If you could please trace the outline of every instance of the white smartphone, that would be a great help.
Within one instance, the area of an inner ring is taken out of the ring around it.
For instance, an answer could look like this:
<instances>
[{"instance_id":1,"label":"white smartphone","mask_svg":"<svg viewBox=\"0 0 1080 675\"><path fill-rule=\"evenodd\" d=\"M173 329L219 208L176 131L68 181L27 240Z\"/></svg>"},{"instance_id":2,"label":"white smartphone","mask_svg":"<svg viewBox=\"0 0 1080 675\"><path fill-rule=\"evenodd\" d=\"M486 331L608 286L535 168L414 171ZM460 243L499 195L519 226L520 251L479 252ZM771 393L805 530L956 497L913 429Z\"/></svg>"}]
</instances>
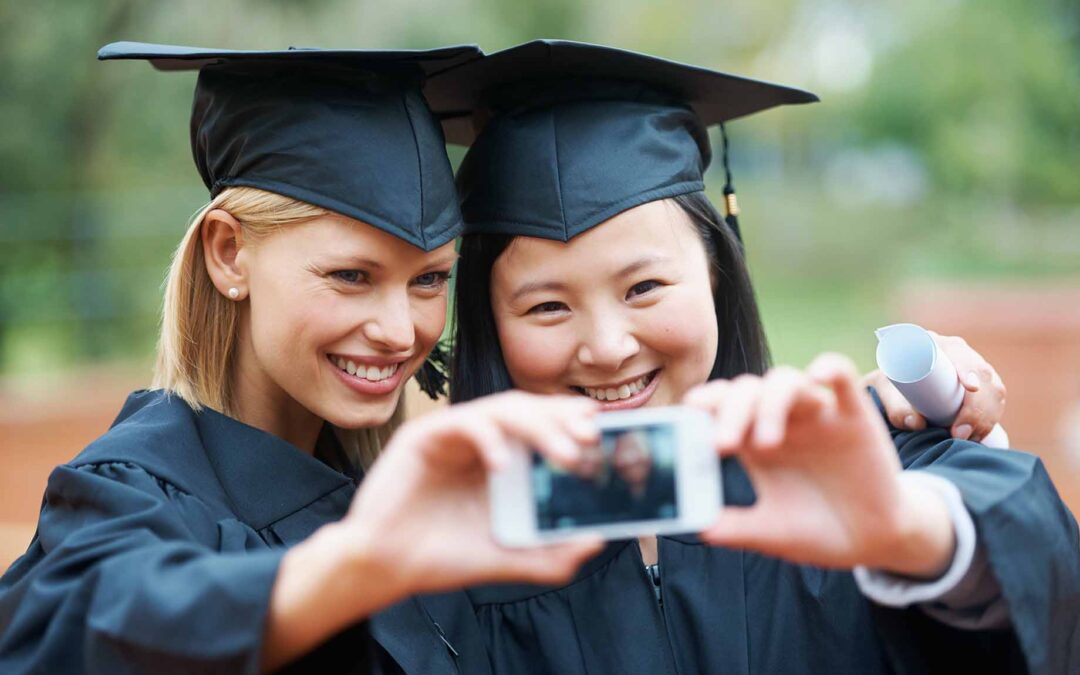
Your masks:
<instances>
[{"instance_id":1,"label":"white smartphone","mask_svg":"<svg viewBox=\"0 0 1080 675\"><path fill-rule=\"evenodd\" d=\"M581 464L569 471L551 465L535 452L515 452L512 461L489 477L493 534L504 546L523 547L569 539L584 533L594 533L608 539L700 531L714 522L722 503L719 462L712 445L712 417L701 411L681 406L601 413L596 418L602 434L599 445L585 449Z\"/></svg>"}]
</instances>

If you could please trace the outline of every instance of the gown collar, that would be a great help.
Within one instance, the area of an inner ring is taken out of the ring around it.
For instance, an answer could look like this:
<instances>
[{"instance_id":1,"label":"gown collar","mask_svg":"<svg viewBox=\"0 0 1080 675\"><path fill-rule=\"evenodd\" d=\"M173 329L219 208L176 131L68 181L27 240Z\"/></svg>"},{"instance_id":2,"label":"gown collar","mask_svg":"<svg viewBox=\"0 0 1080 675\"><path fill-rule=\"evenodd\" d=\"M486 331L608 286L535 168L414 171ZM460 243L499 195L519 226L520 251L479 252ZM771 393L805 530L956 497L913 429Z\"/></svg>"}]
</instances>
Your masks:
<instances>
[{"instance_id":1,"label":"gown collar","mask_svg":"<svg viewBox=\"0 0 1080 675\"><path fill-rule=\"evenodd\" d=\"M195 421L208 458L237 515L255 529L261 529L315 502L328 494L353 483L353 479L282 439L213 410L205 409L195 415ZM330 427L326 424L318 439L319 451L341 453Z\"/></svg>"}]
</instances>

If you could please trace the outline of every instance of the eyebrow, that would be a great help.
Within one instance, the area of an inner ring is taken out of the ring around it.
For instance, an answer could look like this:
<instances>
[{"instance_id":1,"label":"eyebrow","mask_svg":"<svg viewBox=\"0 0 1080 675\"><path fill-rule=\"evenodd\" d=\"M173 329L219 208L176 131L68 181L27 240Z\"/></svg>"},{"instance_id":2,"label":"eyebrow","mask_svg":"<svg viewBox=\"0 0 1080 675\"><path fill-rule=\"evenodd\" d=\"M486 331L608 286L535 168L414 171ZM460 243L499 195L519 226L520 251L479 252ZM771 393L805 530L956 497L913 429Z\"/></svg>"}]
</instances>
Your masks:
<instances>
[{"instance_id":1,"label":"eyebrow","mask_svg":"<svg viewBox=\"0 0 1080 675\"><path fill-rule=\"evenodd\" d=\"M346 256L348 264L356 265L358 267L369 268L379 270L384 268L383 264L373 259L356 256Z\"/></svg>"},{"instance_id":2,"label":"eyebrow","mask_svg":"<svg viewBox=\"0 0 1080 675\"><path fill-rule=\"evenodd\" d=\"M541 291L565 291L567 287L564 283L556 281L539 281L524 284L516 289L509 299L511 303L528 294ZM638 259L629 263L612 274L612 278L627 276L654 264L670 261L669 257L661 255L650 255Z\"/></svg>"},{"instance_id":3,"label":"eyebrow","mask_svg":"<svg viewBox=\"0 0 1080 675\"><path fill-rule=\"evenodd\" d=\"M671 258L663 255L655 254L640 258L624 266L612 275L612 278L626 276L638 271L651 265L664 262L668 262Z\"/></svg>"},{"instance_id":4,"label":"eyebrow","mask_svg":"<svg viewBox=\"0 0 1080 675\"><path fill-rule=\"evenodd\" d=\"M387 266L373 259L357 256L346 256L348 264L355 265L362 268L366 268L374 270L383 270ZM455 252L438 259L424 266L424 269L430 269L447 265L452 265L458 261L459 254Z\"/></svg>"},{"instance_id":5,"label":"eyebrow","mask_svg":"<svg viewBox=\"0 0 1080 675\"><path fill-rule=\"evenodd\" d=\"M510 297L511 304L524 296L533 293L541 291L565 291L567 286L563 283L555 281L549 281L545 282L530 282L518 287Z\"/></svg>"},{"instance_id":6,"label":"eyebrow","mask_svg":"<svg viewBox=\"0 0 1080 675\"><path fill-rule=\"evenodd\" d=\"M448 265L452 265L457 263L461 255L455 251L447 255L432 262L424 268L428 269Z\"/></svg>"}]
</instances>

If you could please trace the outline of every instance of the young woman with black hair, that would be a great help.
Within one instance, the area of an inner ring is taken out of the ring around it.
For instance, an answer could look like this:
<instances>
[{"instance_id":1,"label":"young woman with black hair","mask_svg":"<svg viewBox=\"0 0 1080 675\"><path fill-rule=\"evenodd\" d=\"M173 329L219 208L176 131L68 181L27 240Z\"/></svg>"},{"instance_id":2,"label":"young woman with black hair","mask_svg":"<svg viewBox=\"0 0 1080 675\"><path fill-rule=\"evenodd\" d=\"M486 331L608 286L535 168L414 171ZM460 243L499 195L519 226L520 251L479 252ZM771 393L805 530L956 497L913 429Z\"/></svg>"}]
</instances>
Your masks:
<instances>
[{"instance_id":1,"label":"young woman with black hair","mask_svg":"<svg viewBox=\"0 0 1080 675\"><path fill-rule=\"evenodd\" d=\"M825 353L805 369L771 368L736 222L719 214L702 192L710 152L705 126L780 104L814 100L804 92L593 45L539 40L446 72L433 86L469 88L482 126L463 162L457 176L466 226L458 269L452 399L460 403L512 388L534 393L579 395L611 410L684 403L713 412L727 504L706 533L612 542L566 586L484 586L467 592L493 672L779 673L996 671L1071 672L1079 667L1080 568L1076 522L1062 504L1038 459L1022 452L990 449L941 429L890 428L845 357ZM1000 405L1003 391L990 375L971 386L985 403Z\"/></svg>"}]
</instances>

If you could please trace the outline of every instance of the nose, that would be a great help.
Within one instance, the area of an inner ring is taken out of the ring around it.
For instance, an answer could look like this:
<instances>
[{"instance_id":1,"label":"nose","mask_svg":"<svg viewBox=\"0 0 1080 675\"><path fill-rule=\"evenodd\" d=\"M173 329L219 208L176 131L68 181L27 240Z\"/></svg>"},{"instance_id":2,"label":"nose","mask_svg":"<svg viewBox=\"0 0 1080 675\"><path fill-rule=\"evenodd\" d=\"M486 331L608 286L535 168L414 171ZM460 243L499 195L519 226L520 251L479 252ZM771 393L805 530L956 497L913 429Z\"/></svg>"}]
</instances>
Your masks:
<instances>
[{"instance_id":1,"label":"nose","mask_svg":"<svg viewBox=\"0 0 1080 675\"><path fill-rule=\"evenodd\" d=\"M617 371L630 359L640 351L640 346L631 329L617 319L608 317L595 319L588 334L579 346L577 357L582 364L610 371Z\"/></svg>"},{"instance_id":2,"label":"nose","mask_svg":"<svg viewBox=\"0 0 1080 675\"><path fill-rule=\"evenodd\" d=\"M415 326L407 291L385 293L374 308L374 315L362 324L362 332L367 339L388 351L401 352L411 349L415 342Z\"/></svg>"}]
</instances>

